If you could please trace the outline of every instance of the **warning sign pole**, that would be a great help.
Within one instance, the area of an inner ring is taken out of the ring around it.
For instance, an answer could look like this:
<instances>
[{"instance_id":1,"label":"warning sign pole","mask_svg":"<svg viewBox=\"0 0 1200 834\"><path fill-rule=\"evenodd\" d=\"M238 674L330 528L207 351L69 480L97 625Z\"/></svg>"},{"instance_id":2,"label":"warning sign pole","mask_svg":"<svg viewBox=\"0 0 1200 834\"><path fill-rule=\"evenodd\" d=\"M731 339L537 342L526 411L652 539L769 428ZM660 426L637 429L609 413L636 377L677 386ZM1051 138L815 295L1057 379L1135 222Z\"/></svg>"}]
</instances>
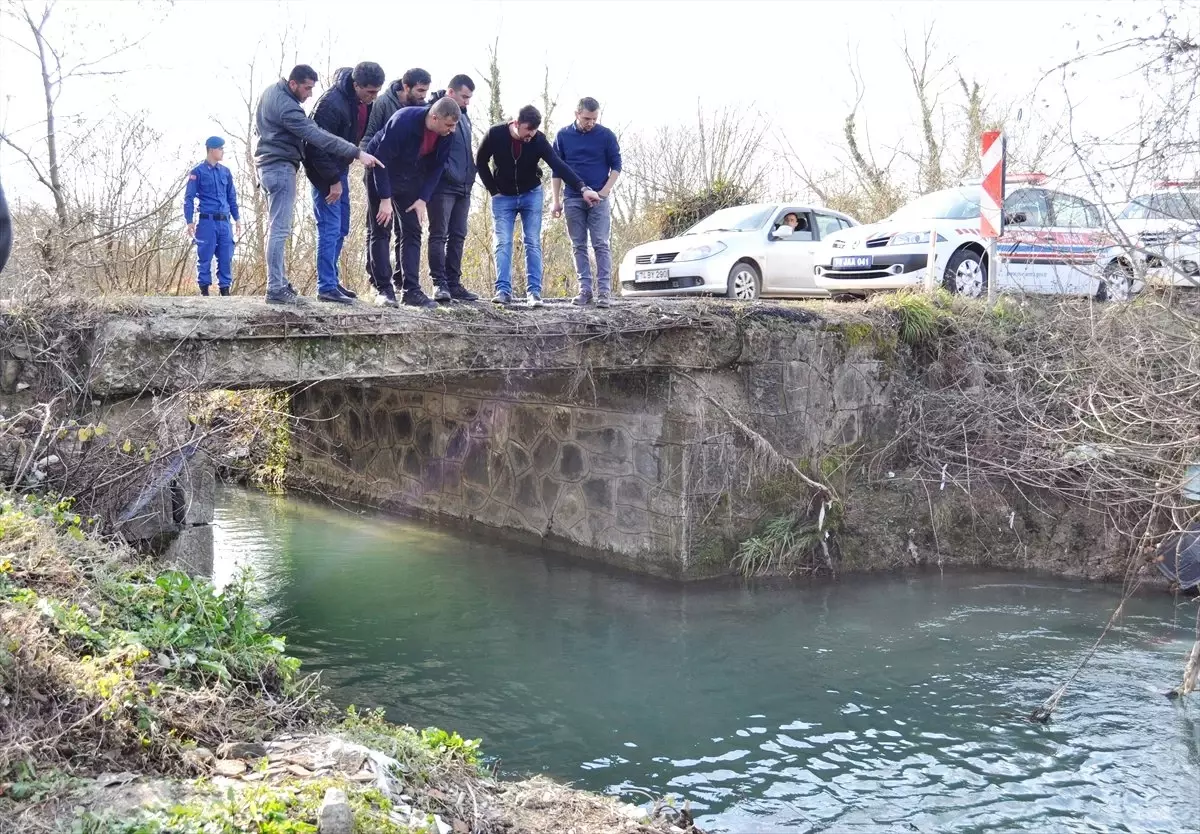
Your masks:
<instances>
[{"instance_id":1,"label":"warning sign pole","mask_svg":"<svg viewBox=\"0 0 1200 834\"><path fill-rule=\"evenodd\" d=\"M994 301L999 268L997 239L1004 233L1004 214L1003 209L1006 160L1006 139L1001 131L987 131L982 134L981 151L981 167L984 178L981 191L980 234L988 243L986 276L987 282L987 296L989 303Z\"/></svg>"}]
</instances>

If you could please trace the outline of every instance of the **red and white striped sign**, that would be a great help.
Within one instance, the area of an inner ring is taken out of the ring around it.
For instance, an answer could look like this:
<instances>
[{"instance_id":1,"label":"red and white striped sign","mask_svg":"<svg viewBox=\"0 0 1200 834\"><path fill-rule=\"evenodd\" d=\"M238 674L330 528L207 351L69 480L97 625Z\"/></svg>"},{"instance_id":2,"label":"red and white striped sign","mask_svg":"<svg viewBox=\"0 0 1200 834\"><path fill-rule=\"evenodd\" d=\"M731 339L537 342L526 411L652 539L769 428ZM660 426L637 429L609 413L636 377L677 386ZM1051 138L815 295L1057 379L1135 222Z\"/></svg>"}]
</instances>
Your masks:
<instances>
[{"instance_id":1,"label":"red and white striped sign","mask_svg":"<svg viewBox=\"0 0 1200 834\"><path fill-rule=\"evenodd\" d=\"M1003 213L1005 167L1005 140L1001 131L987 131L982 134L981 166L984 177L981 192L981 219L980 228L981 236L985 238L999 238L1004 232Z\"/></svg>"}]
</instances>

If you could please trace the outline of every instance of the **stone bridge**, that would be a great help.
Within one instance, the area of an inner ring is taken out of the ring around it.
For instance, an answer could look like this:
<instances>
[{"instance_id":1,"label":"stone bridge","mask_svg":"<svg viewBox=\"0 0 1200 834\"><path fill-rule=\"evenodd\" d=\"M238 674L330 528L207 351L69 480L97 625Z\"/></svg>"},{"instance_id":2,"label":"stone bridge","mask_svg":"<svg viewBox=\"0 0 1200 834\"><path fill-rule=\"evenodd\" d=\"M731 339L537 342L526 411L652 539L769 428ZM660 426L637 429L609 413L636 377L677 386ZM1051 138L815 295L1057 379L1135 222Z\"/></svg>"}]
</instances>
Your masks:
<instances>
[{"instance_id":1,"label":"stone bridge","mask_svg":"<svg viewBox=\"0 0 1200 834\"><path fill-rule=\"evenodd\" d=\"M583 311L554 303L539 311L497 309L489 305L459 305L430 312L308 304L284 310L251 299L162 298L121 300L68 310L72 336L35 327L16 310L5 313L6 331L36 331L44 344L31 349L11 339L0 363L1 405L49 393L50 367L69 367L78 384L75 401L104 410L198 389L286 388L298 426L293 442L295 481L384 508L501 531L509 538L665 576L691 578L725 572L737 543L771 507L807 499L775 455L812 467L850 446L884 440L892 433L891 383L896 351L895 333L853 311L815 313L803 305L731 305L721 302L622 303L607 311Z\"/></svg>"}]
</instances>

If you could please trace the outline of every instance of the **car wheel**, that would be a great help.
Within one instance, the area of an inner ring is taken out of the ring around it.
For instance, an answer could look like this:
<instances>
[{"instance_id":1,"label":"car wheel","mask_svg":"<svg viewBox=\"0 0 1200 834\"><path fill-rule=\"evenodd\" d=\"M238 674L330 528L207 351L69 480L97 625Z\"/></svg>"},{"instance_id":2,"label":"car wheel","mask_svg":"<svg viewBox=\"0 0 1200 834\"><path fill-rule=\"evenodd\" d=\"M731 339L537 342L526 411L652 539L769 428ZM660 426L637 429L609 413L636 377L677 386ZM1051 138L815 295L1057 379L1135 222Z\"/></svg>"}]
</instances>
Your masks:
<instances>
[{"instance_id":1,"label":"car wheel","mask_svg":"<svg viewBox=\"0 0 1200 834\"><path fill-rule=\"evenodd\" d=\"M755 301L759 296L761 285L761 277L757 268L752 264L744 262L738 262L730 271L728 281L727 298L745 301Z\"/></svg>"},{"instance_id":2,"label":"car wheel","mask_svg":"<svg viewBox=\"0 0 1200 834\"><path fill-rule=\"evenodd\" d=\"M960 249L952 255L947 265L943 278L943 287L951 293L967 297L976 298L986 295L988 278L986 269L979 254L969 249Z\"/></svg>"},{"instance_id":3,"label":"car wheel","mask_svg":"<svg viewBox=\"0 0 1200 834\"><path fill-rule=\"evenodd\" d=\"M1106 266L1095 297L1099 301L1128 301L1132 296L1133 272L1129 265L1120 261L1113 261Z\"/></svg>"}]
</instances>

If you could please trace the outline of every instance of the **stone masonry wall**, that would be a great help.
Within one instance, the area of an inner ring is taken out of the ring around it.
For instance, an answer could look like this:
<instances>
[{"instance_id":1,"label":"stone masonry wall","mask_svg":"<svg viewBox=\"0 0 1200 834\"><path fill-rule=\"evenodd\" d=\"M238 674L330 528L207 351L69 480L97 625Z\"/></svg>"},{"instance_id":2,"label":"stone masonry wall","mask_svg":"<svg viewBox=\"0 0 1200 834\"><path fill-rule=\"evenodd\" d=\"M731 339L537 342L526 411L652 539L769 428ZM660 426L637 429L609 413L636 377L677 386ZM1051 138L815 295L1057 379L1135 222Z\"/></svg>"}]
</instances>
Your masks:
<instances>
[{"instance_id":1,"label":"stone masonry wall","mask_svg":"<svg viewBox=\"0 0 1200 834\"><path fill-rule=\"evenodd\" d=\"M869 347L848 348L840 331L784 326L757 330L743 349L744 364L718 371L636 371L592 377L581 385L574 377L538 376L510 380L507 385L481 380L403 387L322 382L293 395L293 411L305 425L297 439L300 475L328 490L377 505L488 525L517 538L661 575L692 578L726 571L735 545L760 519L764 510L753 496L756 479L768 477L747 433L728 420L727 410L790 458L817 459L831 450L887 433L889 368Z\"/></svg>"}]
</instances>

